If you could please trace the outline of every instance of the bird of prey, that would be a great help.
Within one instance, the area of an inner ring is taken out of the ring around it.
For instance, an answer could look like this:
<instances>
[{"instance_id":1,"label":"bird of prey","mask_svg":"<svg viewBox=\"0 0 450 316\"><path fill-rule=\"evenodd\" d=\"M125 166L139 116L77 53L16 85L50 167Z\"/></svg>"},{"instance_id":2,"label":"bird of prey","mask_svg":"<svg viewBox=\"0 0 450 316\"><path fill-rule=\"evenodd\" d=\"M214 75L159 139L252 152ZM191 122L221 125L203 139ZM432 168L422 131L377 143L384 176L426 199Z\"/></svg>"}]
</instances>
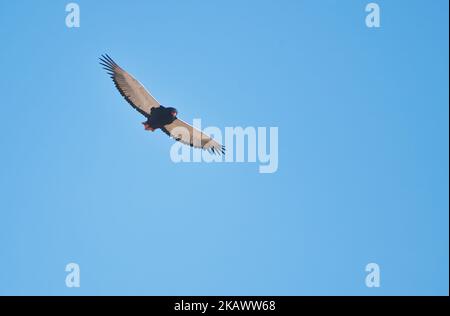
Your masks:
<instances>
[{"instance_id":1,"label":"bird of prey","mask_svg":"<svg viewBox=\"0 0 450 316\"><path fill-rule=\"evenodd\" d=\"M111 77L116 87L120 93L130 105L145 117L146 121L142 123L147 131L153 131L160 129L165 133L176 140L188 145L206 150L220 155L225 153L225 147L209 136L185 122L177 117L178 113L176 108L162 106L145 88L145 87L130 74L123 69L109 56L106 54L100 57L100 63Z\"/></svg>"}]
</instances>

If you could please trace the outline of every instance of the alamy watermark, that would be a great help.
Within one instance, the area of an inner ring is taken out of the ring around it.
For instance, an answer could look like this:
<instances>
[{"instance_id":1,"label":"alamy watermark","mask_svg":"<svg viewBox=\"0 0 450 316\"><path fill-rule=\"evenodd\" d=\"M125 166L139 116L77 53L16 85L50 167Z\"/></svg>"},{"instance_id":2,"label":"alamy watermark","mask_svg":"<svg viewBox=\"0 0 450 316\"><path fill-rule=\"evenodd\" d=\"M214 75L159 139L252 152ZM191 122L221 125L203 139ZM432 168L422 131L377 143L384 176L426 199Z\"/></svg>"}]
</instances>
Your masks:
<instances>
[{"instance_id":1,"label":"alamy watermark","mask_svg":"<svg viewBox=\"0 0 450 316\"><path fill-rule=\"evenodd\" d=\"M193 119L194 135L191 135L187 129L183 130L182 126L178 132L181 138L188 142L191 136L194 140L195 147L195 139L201 139L201 136L196 138L196 129L210 136L219 143L224 144L226 150L224 155L219 155L198 149L194 149L179 142L174 143L170 150L170 157L173 162L178 163L204 162L211 163L219 163L223 162L230 163L242 163L244 162L259 163L259 173L275 173L278 169L278 127L226 127L224 134L218 127L211 127L201 128L201 119Z\"/></svg>"},{"instance_id":2,"label":"alamy watermark","mask_svg":"<svg viewBox=\"0 0 450 316\"><path fill-rule=\"evenodd\" d=\"M376 3L370 3L366 5L365 11L369 13L366 17L365 22L367 27L370 28L379 28L381 27L380 18L380 6Z\"/></svg>"},{"instance_id":3,"label":"alamy watermark","mask_svg":"<svg viewBox=\"0 0 450 316\"><path fill-rule=\"evenodd\" d=\"M66 265L65 270L66 272L70 272L66 275L65 283L67 287L71 288L76 287L76 288L80 287L80 266L76 263L70 263Z\"/></svg>"},{"instance_id":4,"label":"alamy watermark","mask_svg":"<svg viewBox=\"0 0 450 316\"><path fill-rule=\"evenodd\" d=\"M65 23L68 28L79 28L80 26L80 8L78 4L71 2L73 3L68 3L65 8L65 11L68 12L67 17L66 15Z\"/></svg>"},{"instance_id":5,"label":"alamy watermark","mask_svg":"<svg viewBox=\"0 0 450 316\"><path fill-rule=\"evenodd\" d=\"M368 272L365 279L365 283L367 287L371 288L375 287L376 288L380 287L380 266L376 263L370 263L366 265L365 271Z\"/></svg>"}]
</instances>

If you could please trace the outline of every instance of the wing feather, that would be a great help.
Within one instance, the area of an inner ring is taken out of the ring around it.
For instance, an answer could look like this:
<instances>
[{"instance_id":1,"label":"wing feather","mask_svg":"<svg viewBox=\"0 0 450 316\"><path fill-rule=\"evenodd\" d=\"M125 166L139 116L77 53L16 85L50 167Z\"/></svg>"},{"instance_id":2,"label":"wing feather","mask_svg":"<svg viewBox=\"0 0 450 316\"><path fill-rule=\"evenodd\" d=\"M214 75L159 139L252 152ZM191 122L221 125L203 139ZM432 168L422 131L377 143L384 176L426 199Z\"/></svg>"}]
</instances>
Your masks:
<instances>
[{"instance_id":1,"label":"wing feather","mask_svg":"<svg viewBox=\"0 0 450 316\"><path fill-rule=\"evenodd\" d=\"M192 147L199 148L215 153L219 154L225 154L225 147L215 140L209 136L180 119L177 118L171 123L164 126L161 130L168 135L176 140L181 142Z\"/></svg>"},{"instance_id":2,"label":"wing feather","mask_svg":"<svg viewBox=\"0 0 450 316\"><path fill-rule=\"evenodd\" d=\"M143 115L146 116L150 115L151 109L160 106L159 102L148 92L142 84L131 75L120 67L112 58L105 54L100 58L100 63L111 77L116 87L120 93L130 105Z\"/></svg>"}]
</instances>

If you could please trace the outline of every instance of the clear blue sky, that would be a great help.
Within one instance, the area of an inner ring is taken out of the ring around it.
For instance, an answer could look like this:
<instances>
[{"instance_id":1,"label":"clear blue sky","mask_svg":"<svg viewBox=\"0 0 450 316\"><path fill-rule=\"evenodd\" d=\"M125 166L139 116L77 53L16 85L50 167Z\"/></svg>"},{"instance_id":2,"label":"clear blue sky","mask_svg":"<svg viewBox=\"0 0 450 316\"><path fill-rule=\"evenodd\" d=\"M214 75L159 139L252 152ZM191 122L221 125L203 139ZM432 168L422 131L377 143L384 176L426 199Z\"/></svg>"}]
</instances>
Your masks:
<instances>
[{"instance_id":1,"label":"clear blue sky","mask_svg":"<svg viewBox=\"0 0 450 316\"><path fill-rule=\"evenodd\" d=\"M0 141L0 294L28 294L269 295L339 295L449 294L449 182L448 1L376 1L381 7L381 29L368 29L365 25L365 1L354 0L264 1L83 1L78 1L81 9L81 28L69 30L65 25L65 5L70 1L0 1L1 72ZM279 126L279 170L273 174L259 174L255 163L227 164L173 164L168 154L173 141L161 133L149 134L140 123L143 119L120 96L96 59L106 51L135 76L164 104L176 106L182 119L202 118L204 125L227 126ZM81 288L65 288L65 265L73 261L81 266ZM381 288L365 287L365 265L370 262L378 263L381 269Z\"/></svg>"}]
</instances>

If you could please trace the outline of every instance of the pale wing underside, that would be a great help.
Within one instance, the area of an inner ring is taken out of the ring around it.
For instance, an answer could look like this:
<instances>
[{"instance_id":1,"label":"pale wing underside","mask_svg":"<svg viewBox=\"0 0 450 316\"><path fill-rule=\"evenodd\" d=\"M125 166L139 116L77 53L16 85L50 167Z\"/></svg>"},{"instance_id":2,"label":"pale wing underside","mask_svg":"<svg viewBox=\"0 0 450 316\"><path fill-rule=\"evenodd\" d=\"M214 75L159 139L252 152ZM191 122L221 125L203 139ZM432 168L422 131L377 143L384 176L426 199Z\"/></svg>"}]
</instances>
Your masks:
<instances>
[{"instance_id":1,"label":"pale wing underside","mask_svg":"<svg viewBox=\"0 0 450 316\"><path fill-rule=\"evenodd\" d=\"M175 121L170 124L165 125L162 129L163 132L172 137L176 140L188 145L198 148L204 149L211 152L221 154L225 154L225 147L219 143L209 136L185 122L177 118Z\"/></svg>"},{"instance_id":2,"label":"pale wing underside","mask_svg":"<svg viewBox=\"0 0 450 316\"><path fill-rule=\"evenodd\" d=\"M107 55L103 55L100 59L100 63L111 77L116 87L128 103L139 112L145 116L150 115L151 109L160 106L159 102L149 93L141 83L119 66Z\"/></svg>"}]
</instances>

